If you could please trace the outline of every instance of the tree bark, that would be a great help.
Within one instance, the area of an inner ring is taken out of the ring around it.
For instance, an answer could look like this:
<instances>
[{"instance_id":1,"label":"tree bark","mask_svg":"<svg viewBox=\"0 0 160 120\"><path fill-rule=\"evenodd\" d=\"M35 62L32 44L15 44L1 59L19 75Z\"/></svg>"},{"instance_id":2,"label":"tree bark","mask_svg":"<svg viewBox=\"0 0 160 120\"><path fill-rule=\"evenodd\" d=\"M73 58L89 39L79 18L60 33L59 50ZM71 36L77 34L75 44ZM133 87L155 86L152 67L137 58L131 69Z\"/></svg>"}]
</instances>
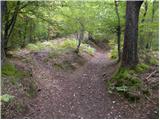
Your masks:
<instances>
[{"instance_id":1,"label":"tree bark","mask_svg":"<svg viewBox=\"0 0 160 120\"><path fill-rule=\"evenodd\" d=\"M84 25L80 23L81 27L80 31L80 35L78 37L78 43L76 51L77 55L79 53L79 49L82 41L84 37Z\"/></svg>"},{"instance_id":2,"label":"tree bark","mask_svg":"<svg viewBox=\"0 0 160 120\"><path fill-rule=\"evenodd\" d=\"M4 30L5 28L4 33L4 50L6 55L7 51L7 46L9 38L12 32L15 25L16 21L20 6L20 1L17 1L17 4L16 4L14 12L10 20L8 19L9 15L6 14L8 14L7 11L7 2L6 5L6 9L5 20L6 24L5 22L5 26Z\"/></svg>"},{"instance_id":3,"label":"tree bark","mask_svg":"<svg viewBox=\"0 0 160 120\"><path fill-rule=\"evenodd\" d=\"M6 6L7 8L6 4L7 5L6 1L2 1L0 2L1 4L1 64L2 66L5 60L5 56L4 43L4 32L3 27L4 21L4 17L6 13Z\"/></svg>"},{"instance_id":4,"label":"tree bark","mask_svg":"<svg viewBox=\"0 0 160 120\"><path fill-rule=\"evenodd\" d=\"M79 52L80 46L83 39L84 33L83 29L82 31L81 29L80 34L78 39L78 43L76 51L77 55Z\"/></svg>"},{"instance_id":5,"label":"tree bark","mask_svg":"<svg viewBox=\"0 0 160 120\"><path fill-rule=\"evenodd\" d=\"M125 29L124 44L123 48L122 63L122 67L135 67L138 63L139 62L138 59L137 47L138 33L138 21L140 8L143 2L144 1L127 1L126 12L126 25Z\"/></svg>"},{"instance_id":6,"label":"tree bark","mask_svg":"<svg viewBox=\"0 0 160 120\"><path fill-rule=\"evenodd\" d=\"M118 62L120 62L121 58L121 48L120 41L121 35L121 31L120 18L118 10L118 3L119 2L115 1L115 8L118 21L118 24L116 32L117 32L117 42L118 48L117 46L118 50Z\"/></svg>"}]
</instances>

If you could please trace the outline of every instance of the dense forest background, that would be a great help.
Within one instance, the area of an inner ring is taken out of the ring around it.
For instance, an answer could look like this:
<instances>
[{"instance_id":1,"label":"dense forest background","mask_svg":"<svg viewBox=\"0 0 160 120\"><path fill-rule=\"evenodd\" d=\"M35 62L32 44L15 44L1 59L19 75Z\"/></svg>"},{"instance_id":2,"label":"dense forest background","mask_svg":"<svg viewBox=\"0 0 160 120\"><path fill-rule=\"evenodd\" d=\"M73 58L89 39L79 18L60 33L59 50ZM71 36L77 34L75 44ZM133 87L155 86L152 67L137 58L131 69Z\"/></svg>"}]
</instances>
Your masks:
<instances>
[{"instance_id":1,"label":"dense forest background","mask_svg":"<svg viewBox=\"0 0 160 120\"><path fill-rule=\"evenodd\" d=\"M121 40L122 42L124 37L125 21L125 2L119 2L118 5L119 23L116 13L114 0L113 2L107 2L103 1L99 2L98 1L94 2L74 1L52 1L48 3L47 1L37 2L36 1L30 2L31 1L25 2L6 2L4 5L4 11L5 17L3 17L4 24L2 24L2 28L5 28L6 31L2 31L6 40L4 43L5 50L6 49L24 48L28 43L34 43L40 41L51 40L57 37L60 37L79 32L82 28L84 32L88 32L90 38L92 38L95 40L103 40L107 41L116 42L117 27L120 25L121 29ZM147 47L148 48L158 49L158 1L145 1L142 6L140 11L139 22L139 48L142 49ZM120 43L123 44L123 42Z\"/></svg>"},{"instance_id":2,"label":"dense forest background","mask_svg":"<svg viewBox=\"0 0 160 120\"><path fill-rule=\"evenodd\" d=\"M159 37L159 2L155 0L133 1L115 1L101 0L97 1L87 0L76 1L70 0L57 0L53 1L1 1L1 53L2 93L1 97L2 105L2 117L5 118L158 118L158 106L159 102L158 91L159 75L158 71Z\"/></svg>"}]
</instances>

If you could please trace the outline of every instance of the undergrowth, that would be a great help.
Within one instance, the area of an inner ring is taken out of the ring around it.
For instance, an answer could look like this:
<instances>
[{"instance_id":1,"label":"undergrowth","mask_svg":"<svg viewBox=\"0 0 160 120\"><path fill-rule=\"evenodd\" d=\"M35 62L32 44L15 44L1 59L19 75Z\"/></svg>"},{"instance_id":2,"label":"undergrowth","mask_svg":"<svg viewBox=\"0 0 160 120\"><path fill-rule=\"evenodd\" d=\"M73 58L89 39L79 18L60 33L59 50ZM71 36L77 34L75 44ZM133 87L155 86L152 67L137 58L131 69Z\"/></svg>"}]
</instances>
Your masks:
<instances>
[{"instance_id":1,"label":"undergrowth","mask_svg":"<svg viewBox=\"0 0 160 120\"><path fill-rule=\"evenodd\" d=\"M2 77L8 78L6 79L10 82L11 82L12 85L16 85L18 87L20 85L21 85L26 88L27 88L26 93L27 91L28 96L33 96L35 95L35 91L36 89L34 81L30 80L32 81L25 80L24 77L30 77L30 74L27 72L21 71L15 67L15 65L11 63L8 62L6 63L2 66ZM8 81L4 81L4 80L1 82L6 82ZM6 98L9 96L3 96Z\"/></svg>"},{"instance_id":2,"label":"undergrowth","mask_svg":"<svg viewBox=\"0 0 160 120\"><path fill-rule=\"evenodd\" d=\"M148 94L148 90L145 89L142 81L138 76L138 74L143 72L147 70L150 67L146 64L141 63L143 64L138 64L136 67L132 68L125 68L121 67L115 74L112 78L108 83L110 91L110 92L115 91L120 92L118 93L122 94L130 100L137 100L141 98L139 97L143 94Z\"/></svg>"},{"instance_id":3,"label":"undergrowth","mask_svg":"<svg viewBox=\"0 0 160 120\"><path fill-rule=\"evenodd\" d=\"M9 63L4 64L2 67L2 76L6 76L10 78L11 79L11 83L14 84L16 84L18 80L22 79L23 76L25 76L25 73L17 69L16 69L15 65L12 64L8 62Z\"/></svg>"},{"instance_id":4,"label":"undergrowth","mask_svg":"<svg viewBox=\"0 0 160 120\"><path fill-rule=\"evenodd\" d=\"M66 52L75 50L77 46L77 40L73 39L66 39L68 40L60 41L52 41L38 42L34 44L28 44L26 48L27 48L32 51L39 51L47 49L51 49L50 52L50 56L58 56L58 55ZM81 52L85 52L91 55L93 55L95 51L95 49L91 47L90 46L90 45L83 43L81 43L80 52L81 54Z\"/></svg>"}]
</instances>

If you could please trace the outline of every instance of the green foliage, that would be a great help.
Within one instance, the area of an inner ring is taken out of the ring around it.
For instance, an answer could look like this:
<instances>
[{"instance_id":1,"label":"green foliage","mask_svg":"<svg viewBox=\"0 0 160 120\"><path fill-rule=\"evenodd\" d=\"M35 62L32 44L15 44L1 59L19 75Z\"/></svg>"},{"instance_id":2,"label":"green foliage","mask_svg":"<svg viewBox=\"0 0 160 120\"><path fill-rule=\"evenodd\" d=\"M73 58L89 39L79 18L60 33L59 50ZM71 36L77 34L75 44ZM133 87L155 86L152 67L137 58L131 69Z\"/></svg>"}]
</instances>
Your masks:
<instances>
[{"instance_id":1,"label":"green foliage","mask_svg":"<svg viewBox=\"0 0 160 120\"><path fill-rule=\"evenodd\" d=\"M3 65L2 68L2 76L6 76L10 78L12 83L15 84L16 84L17 80L21 79L25 74L25 73L16 69L15 65L14 65L10 63L7 63Z\"/></svg>"},{"instance_id":2,"label":"green foliage","mask_svg":"<svg viewBox=\"0 0 160 120\"><path fill-rule=\"evenodd\" d=\"M5 63L7 64L3 65L2 70L2 75L9 76L14 76L19 78L24 75L23 74L23 73L16 69L16 68L13 64L9 63Z\"/></svg>"},{"instance_id":3,"label":"green foliage","mask_svg":"<svg viewBox=\"0 0 160 120\"><path fill-rule=\"evenodd\" d=\"M140 73L143 72L149 68L149 65L142 63L140 64L139 64L134 68L133 69L136 73Z\"/></svg>"},{"instance_id":4,"label":"green foliage","mask_svg":"<svg viewBox=\"0 0 160 120\"><path fill-rule=\"evenodd\" d=\"M14 96L7 94L3 94L5 95L0 96L0 100L3 102L6 102L7 103L11 101L14 97Z\"/></svg>"},{"instance_id":5,"label":"green foliage","mask_svg":"<svg viewBox=\"0 0 160 120\"><path fill-rule=\"evenodd\" d=\"M113 59L117 59L118 57L117 47L116 47L112 49L110 54L112 54L109 56Z\"/></svg>"},{"instance_id":6,"label":"green foliage","mask_svg":"<svg viewBox=\"0 0 160 120\"><path fill-rule=\"evenodd\" d=\"M126 92L128 89L128 87L124 85L123 85L119 87L116 87L116 90L119 92Z\"/></svg>"},{"instance_id":7,"label":"green foliage","mask_svg":"<svg viewBox=\"0 0 160 120\"><path fill-rule=\"evenodd\" d=\"M77 41L75 40L65 40L60 46L60 47L65 48L71 48L76 49L77 45Z\"/></svg>"},{"instance_id":8,"label":"green foliage","mask_svg":"<svg viewBox=\"0 0 160 120\"><path fill-rule=\"evenodd\" d=\"M155 58L153 57L149 59L149 64L154 65L158 65L158 60Z\"/></svg>"},{"instance_id":9,"label":"green foliage","mask_svg":"<svg viewBox=\"0 0 160 120\"><path fill-rule=\"evenodd\" d=\"M117 59L118 58L118 54L117 47L115 44L116 44L115 41L116 40L109 40L108 46L109 45L111 49L109 55L110 58L113 59Z\"/></svg>"},{"instance_id":10,"label":"green foliage","mask_svg":"<svg viewBox=\"0 0 160 120\"><path fill-rule=\"evenodd\" d=\"M120 68L116 74L112 77L112 79L109 84L110 85L110 89L113 90L114 90L121 93L127 97L128 99L132 98L133 99L139 99L139 90L141 93L143 86L143 84L141 80L137 77L136 72L138 72L133 69L125 68ZM143 65L139 65L138 68L139 71L139 68L143 68L143 70L149 67L145 66L147 65L141 64Z\"/></svg>"},{"instance_id":11,"label":"green foliage","mask_svg":"<svg viewBox=\"0 0 160 120\"><path fill-rule=\"evenodd\" d=\"M70 39L66 40L60 42L52 41L38 42L34 44L28 44L26 48L27 48L32 51L40 51L46 49L51 49L51 53L49 53L49 56L52 57L57 56L65 52L72 51L74 51L76 49L77 45L77 40L73 39L74 40L68 40ZM83 43L81 45L80 52L85 52L91 55L93 55L95 51L95 49L91 47L90 46L90 45Z\"/></svg>"},{"instance_id":12,"label":"green foliage","mask_svg":"<svg viewBox=\"0 0 160 120\"><path fill-rule=\"evenodd\" d=\"M110 39L108 44L111 49L109 55L110 58L113 59L118 59L118 51L117 40L116 36L117 38L116 33L114 37L112 37L111 41ZM121 35L121 51L123 47L123 39L122 41L123 35ZM113 40L113 38L114 38L114 39Z\"/></svg>"}]
</instances>

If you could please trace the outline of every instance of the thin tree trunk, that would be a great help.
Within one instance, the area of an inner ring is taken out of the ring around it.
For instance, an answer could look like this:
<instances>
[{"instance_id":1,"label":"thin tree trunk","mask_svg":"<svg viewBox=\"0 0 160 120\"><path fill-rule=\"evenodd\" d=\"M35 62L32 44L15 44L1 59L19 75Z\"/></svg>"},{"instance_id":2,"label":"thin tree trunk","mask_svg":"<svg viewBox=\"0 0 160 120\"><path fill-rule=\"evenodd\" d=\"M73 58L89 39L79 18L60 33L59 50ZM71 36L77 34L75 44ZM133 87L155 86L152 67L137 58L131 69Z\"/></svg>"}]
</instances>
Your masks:
<instances>
[{"instance_id":1,"label":"thin tree trunk","mask_svg":"<svg viewBox=\"0 0 160 120\"><path fill-rule=\"evenodd\" d=\"M123 52L122 61L122 67L135 67L138 63L139 62L138 59L137 47L138 33L138 21L140 8L143 2L144 1L127 1L126 12L126 24L124 40Z\"/></svg>"},{"instance_id":2,"label":"thin tree trunk","mask_svg":"<svg viewBox=\"0 0 160 120\"><path fill-rule=\"evenodd\" d=\"M6 1L2 1L0 2L1 4L1 64L2 66L5 60L6 54L5 56L4 43L4 39L5 41L4 36L4 32L3 27L4 29L3 25L4 27L4 17L6 13L7 6L5 5L7 5Z\"/></svg>"},{"instance_id":3,"label":"thin tree trunk","mask_svg":"<svg viewBox=\"0 0 160 120\"><path fill-rule=\"evenodd\" d=\"M79 52L80 46L82 41L84 37L84 28L83 24L80 23L81 27L80 34L78 38L78 43L76 51L77 55Z\"/></svg>"},{"instance_id":4,"label":"thin tree trunk","mask_svg":"<svg viewBox=\"0 0 160 120\"><path fill-rule=\"evenodd\" d=\"M118 62L120 62L121 58L121 47L120 43L121 33L120 18L118 10L118 3L119 2L115 1L115 5L116 13L118 21L117 32L117 38L118 52Z\"/></svg>"},{"instance_id":5,"label":"thin tree trunk","mask_svg":"<svg viewBox=\"0 0 160 120\"><path fill-rule=\"evenodd\" d=\"M50 36L50 32L49 23L48 26L48 34L47 39L49 42Z\"/></svg>"},{"instance_id":6,"label":"thin tree trunk","mask_svg":"<svg viewBox=\"0 0 160 120\"><path fill-rule=\"evenodd\" d=\"M152 5L152 17L151 22L153 22L154 18L155 10L154 6L155 8L155 0L153 0ZM150 49L152 45L153 36L153 32L151 32L150 35L151 39L150 40L147 44L148 44L148 48Z\"/></svg>"},{"instance_id":7,"label":"thin tree trunk","mask_svg":"<svg viewBox=\"0 0 160 120\"><path fill-rule=\"evenodd\" d=\"M81 29L80 34L78 39L78 43L76 51L77 55L79 52L80 46L83 39L84 33L83 29L82 31Z\"/></svg>"}]
</instances>

